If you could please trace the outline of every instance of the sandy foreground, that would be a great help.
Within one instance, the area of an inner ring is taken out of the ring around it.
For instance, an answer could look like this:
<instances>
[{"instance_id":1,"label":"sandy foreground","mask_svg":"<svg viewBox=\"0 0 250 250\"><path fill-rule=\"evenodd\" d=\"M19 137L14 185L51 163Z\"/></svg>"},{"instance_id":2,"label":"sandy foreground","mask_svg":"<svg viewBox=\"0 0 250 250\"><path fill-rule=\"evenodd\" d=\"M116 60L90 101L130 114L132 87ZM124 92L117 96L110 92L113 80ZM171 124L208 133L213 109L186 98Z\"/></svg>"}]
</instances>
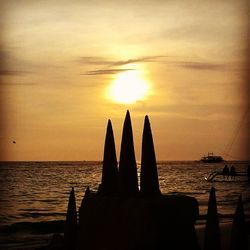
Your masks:
<instances>
[{"instance_id":1,"label":"sandy foreground","mask_svg":"<svg viewBox=\"0 0 250 250\"><path fill-rule=\"evenodd\" d=\"M220 224L221 242L222 250L228 250L230 245L230 238L231 234L232 222L221 222ZM198 241L201 248L202 250L204 247L204 237L205 225L203 224L195 226L198 240ZM250 249L250 238L249 225L248 228L248 249Z\"/></svg>"},{"instance_id":2,"label":"sandy foreground","mask_svg":"<svg viewBox=\"0 0 250 250\"><path fill-rule=\"evenodd\" d=\"M27 239L25 236L26 240L22 243L20 242L16 244L7 244L4 248L4 249L27 250L46 250L51 249L49 246L53 237L51 233L50 235L45 236L39 235L36 237L33 236L30 240L30 244L27 244ZM222 250L228 250L229 248L231 232L232 222L220 222L221 242L222 246ZM198 240L201 250L204 249L204 238L205 224L199 224L195 226ZM250 230L249 223L247 223L248 233L248 249L250 250ZM56 245L59 243L60 246L62 242L61 243L62 238L60 236L59 241L61 242L56 242Z\"/></svg>"}]
</instances>

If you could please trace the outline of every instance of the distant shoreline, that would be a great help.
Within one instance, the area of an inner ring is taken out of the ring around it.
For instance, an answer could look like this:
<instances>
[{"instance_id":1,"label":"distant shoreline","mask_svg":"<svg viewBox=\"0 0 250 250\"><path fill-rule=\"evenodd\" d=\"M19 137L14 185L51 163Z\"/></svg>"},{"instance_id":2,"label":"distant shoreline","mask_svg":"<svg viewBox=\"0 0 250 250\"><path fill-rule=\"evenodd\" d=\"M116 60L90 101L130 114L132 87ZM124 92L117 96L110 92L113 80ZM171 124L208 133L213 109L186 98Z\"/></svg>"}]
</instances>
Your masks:
<instances>
[{"instance_id":1,"label":"distant shoreline","mask_svg":"<svg viewBox=\"0 0 250 250\"><path fill-rule=\"evenodd\" d=\"M5 161L0 161L0 164L5 163L89 163L101 163L104 161L100 160L81 160L83 161L77 160L66 160L68 161L62 160L51 160L53 161L47 160L37 160L39 161L31 160L22 160L18 161L8 160L3 160ZM170 162L168 163L179 163L177 162L183 163L187 162L188 163L192 162L196 163L200 163L205 165L210 163L203 163L199 161L201 160L161 160L157 161L157 165L158 164ZM237 163L250 163L250 159L248 160L225 160L225 162L215 163L213 164L223 164L232 162ZM140 161L138 161L137 164L140 164Z\"/></svg>"}]
</instances>

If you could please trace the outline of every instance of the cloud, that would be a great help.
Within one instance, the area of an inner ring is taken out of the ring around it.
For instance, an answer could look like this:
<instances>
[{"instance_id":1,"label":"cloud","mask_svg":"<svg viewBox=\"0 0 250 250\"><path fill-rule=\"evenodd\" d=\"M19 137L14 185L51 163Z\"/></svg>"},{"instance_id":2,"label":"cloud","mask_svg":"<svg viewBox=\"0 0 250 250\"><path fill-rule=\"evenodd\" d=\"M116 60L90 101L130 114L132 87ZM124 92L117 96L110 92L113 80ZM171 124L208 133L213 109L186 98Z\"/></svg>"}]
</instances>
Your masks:
<instances>
[{"instance_id":1,"label":"cloud","mask_svg":"<svg viewBox=\"0 0 250 250\"><path fill-rule=\"evenodd\" d=\"M177 65L183 68L195 70L218 70L225 69L225 65L221 64L212 63L202 62L177 62Z\"/></svg>"},{"instance_id":2,"label":"cloud","mask_svg":"<svg viewBox=\"0 0 250 250\"><path fill-rule=\"evenodd\" d=\"M7 70L1 69L0 71L0 75L11 76L19 75L23 75L31 73L31 72L26 71L12 70Z\"/></svg>"},{"instance_id":3,"label":"cloud","mask_svg":"<svg viewBox=\"0 0 250 250\"><path fill-rule=\"evenodd\" d=\"M168 57L166 56L146 56L148 57L143 57L132 59L117 61L112 63L111 65L114 66L121 66L133 63L151 62L153 62L157 61L157 59L165 57Z\"/></svg>"},{"instance_id":4,"label":"cloud","mask_svg":"<svg viewBox=\"0 0 250 250\"><path fill-rule=\"evenodd\" d=\"M108 65L113 63L113 61L110 61L102 57L97 57L87 56L83 56L81 57L76 61L82 64L93 65Z\"/></svg>"},{"instance_id":5,"label":"cloud","mask_svg":"<svg viewBox=\"0 0 250 250\"><path fill-rule=\"evenodd\" d=\"M91 65L96 65L103 66L103 68L98 70L88 71L81 75L104 75L120 73L121 71L135 70L130 68L128 69L117 69L115 68L135 63L141 63L154 62L171 64L175 66L187 69L200 71L215 70L225 70L228 65L209 62L204 62L197 60L199 58L193 57L188 57L164 55L156 55L154 56L147 56L129 59L127 60L109 60L102 57L97 57L85 56L80 58L80 63ZM181 60L170 60L174 58ZM185 59L189 59L189 60L185 61ZM191 62L190 59L194 59Z\"/></svg>"},{"instance_id":6,"label":"cloud","mask_svg":"<svg viewBox=\"0 0 250 250\"><path fill-rule=\"evenodd\" d=\"M95 65L104 65L108 67L117 66L121 66L133 63L153 62L157 61L157 59L167 57L169 56L148 56L131 59L123 60L109 60L102 57L95 57L87 56L83 56L76 60L82 64Z\"/></svg>"},{"instance_id":7,"label":"cloud","mask_svg":"<svg viewBox=\"0 0 250 250\"><path fill-rule=\"evenodd\" d=\"M132 70L136 70L132 68L121 69L111 68L114 67L119 67L134 63L152 62L156 62L158 58L168 57L166 56L148 56L125 60L116 60L118 61L113 60L109 60L102 57L83 56L77 61L83 64L93 65L106 66L101 69L89 71L80 75L109 75Z\"/></svg>"},{"instance_id":8,"label":"cloud","mask_svg":"<svg viewBox=\"0 0 250 250\"><path fill-rule=\"evenodd\" d=\"M35 85L35 83L34 83L30 82L32 83L26 82L12 82L14 83L6 82L1 82L0 85L16 86L28 86Z\"/></svg>"},{"instance_id":9,"label":"cloud","mask_svg":"<svg viewBox=\"0 0 250 250\"><path fill-rule=\"evenodd\" d=\"M167 58L176 58L185 59L186 57L177 56L165 55L158 55L154 56L147 56L135 58L124 60L109 60L102 57L96 57L86 56L80 57L80 60L77 60L81 63L91 65L101 65L109 67L122 66L134 63L158 62L174 64L183 68L191 69L196 70L219 70L225 68L225 66L226 65L207 62L193 61L180 61L174 60L176 61L167 60ZM100 72L104 71L105 72L107 70L100 70ZM111 72L114 69L110 69ZM109 70L108 68L107 73ZM99 72L99 70L96 71ZM95 71L92 72L95 73Z\"/></svg>"},{"instance_id":10,"label":"cloud","mask_svg":"<svg viewBox=\"0 0 250 250\"><path fill-rule=\"evenodd\" d=\"M25 75L33 73L34 72L30 71L30 67L26 66L25 62L22 60L16 58L11 51L12 50L0 50L0 76L18 76Z\"/></svg>"},{"instance_id":11,"label":"cloud","mask_svg":"<svg viewBox=\"0 0 250 250\"><path fill-rule=\"evenodd\" d=\"M84 74L80 74L83 75L110 75L120 73L126 71L130 71L135 69L103 69L99 70L88 71Z\"/></svg>"}]
</instances>

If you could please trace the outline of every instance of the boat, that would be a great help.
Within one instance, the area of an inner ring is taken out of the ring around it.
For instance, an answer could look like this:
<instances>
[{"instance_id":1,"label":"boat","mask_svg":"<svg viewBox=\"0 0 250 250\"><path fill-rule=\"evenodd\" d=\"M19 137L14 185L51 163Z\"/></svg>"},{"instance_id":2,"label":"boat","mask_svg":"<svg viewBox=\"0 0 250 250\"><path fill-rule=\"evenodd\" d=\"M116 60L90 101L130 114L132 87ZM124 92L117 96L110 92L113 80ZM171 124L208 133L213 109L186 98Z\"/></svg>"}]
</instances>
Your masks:
<instances>
[{"instance_id":1,"label":"boat","mask_svg":"<svg viewBox=\"0 0 250 250\"><path fill-rule=\"evenodd\" d=\"M225 161L222 156L217 156L213 154L213 151L212 153L208 153L206 157L205 154L200 160L201 162L206 163L218 163L223 162Z\"/></svg>"},{"instance_id":2,"label":"boat","mask_svg":"<svg viewBox=\"0 0 250 250\"><path fill-rule=\"evenodd\" d=\"M221 171L215 171L211 172L206 178L205 176L205 180L209 182L216 181L234 181L236 180L232 178L232 175L231 177L227 176ZM237 172L237 175L236 173L237 179L240 175L240 177L244 177L243 178L248 176L246 172ZM248 180L249 182L249 179Z\"/></svg>"}]
</instances>

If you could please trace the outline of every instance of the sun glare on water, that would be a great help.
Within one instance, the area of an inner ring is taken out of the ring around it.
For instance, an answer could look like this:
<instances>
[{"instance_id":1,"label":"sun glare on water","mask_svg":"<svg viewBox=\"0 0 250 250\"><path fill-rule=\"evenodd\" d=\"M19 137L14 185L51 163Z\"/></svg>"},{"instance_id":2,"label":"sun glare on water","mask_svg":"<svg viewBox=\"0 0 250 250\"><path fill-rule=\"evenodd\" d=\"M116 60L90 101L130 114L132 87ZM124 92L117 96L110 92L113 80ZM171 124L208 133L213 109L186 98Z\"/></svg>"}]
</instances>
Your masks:
<instances>
[{"instance_id":1,"label":"sun glare on water","mask_svg":"<svg viewBox=\"0 0 250 250\"><path fill-rule=\"evenodd\" d=\"M135 70L129 70L118 74L116 78L113 81L111 86L110 87L109 91L109 95L112 99L114 102L127 104L131 104L144 99L148 93L149 89L149 86L147 82L140 76L139 71Z\"/></svg>"}]
</instances>

